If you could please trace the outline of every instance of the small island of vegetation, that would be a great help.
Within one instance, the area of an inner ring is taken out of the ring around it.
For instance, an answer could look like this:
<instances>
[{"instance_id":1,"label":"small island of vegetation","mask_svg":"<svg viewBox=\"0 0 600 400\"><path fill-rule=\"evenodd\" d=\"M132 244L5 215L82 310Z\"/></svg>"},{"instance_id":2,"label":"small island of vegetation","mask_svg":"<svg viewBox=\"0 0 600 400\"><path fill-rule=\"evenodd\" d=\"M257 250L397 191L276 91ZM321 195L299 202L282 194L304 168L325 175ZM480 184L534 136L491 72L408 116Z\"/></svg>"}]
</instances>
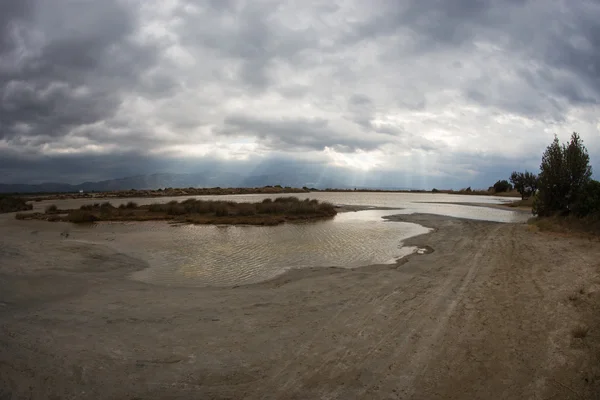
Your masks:
<instances>
[{"instance_id":1,"label":"small island of vegetation","mask_svg":"<svg viewBox=\"0 0 600 400\"><path fill-rule=\"evenodd\" d=\"M109 202L84 205L77 209L62 210L54 205L48 206L44 213L16 213L16 219L32 219L78 223L92 223L98 221L138 221L165 220L182 223L203 224L235 224L258 225L277 225L285 222L319 220L334 217L337 213L333 204L310 199L302 200L295 197L279 197L273 200L268 199L255 203L242 203L227 201L212 201L189 199L180 202L176 201L146 205L139 205L133 202L129 202L116 207Z\"/></svg>"}]
</instances>

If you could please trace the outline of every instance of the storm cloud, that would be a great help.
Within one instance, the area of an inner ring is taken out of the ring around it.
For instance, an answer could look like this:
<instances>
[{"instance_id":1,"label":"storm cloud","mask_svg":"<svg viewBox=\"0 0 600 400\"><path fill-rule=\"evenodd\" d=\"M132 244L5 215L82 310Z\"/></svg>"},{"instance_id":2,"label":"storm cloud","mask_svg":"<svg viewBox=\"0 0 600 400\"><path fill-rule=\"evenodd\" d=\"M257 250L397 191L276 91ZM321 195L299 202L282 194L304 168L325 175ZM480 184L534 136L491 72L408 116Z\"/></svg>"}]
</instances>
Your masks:
<instances>
[{"instance_id":1,"label":"storm cloud","mask_svg":"<svg viewBox=\"0 0 600 400\"><path fill-rule=\"evenodd\" d=\"M201 172L209 163L246 173L250 166L267 165L273 168L282 160L293 160L294 170L303 165L360 176L385 176L387 186L439 187L445 184L486 187L515 168L537 169L542 151L556 133L564 140L573 130L582 134L595 166L600 158L600 2L593 0L570 1L520 0L329 1L145 0L0 0L0 182L21 183L49 180L74 182L156 172Z\"/></svg>"}]
</instances>

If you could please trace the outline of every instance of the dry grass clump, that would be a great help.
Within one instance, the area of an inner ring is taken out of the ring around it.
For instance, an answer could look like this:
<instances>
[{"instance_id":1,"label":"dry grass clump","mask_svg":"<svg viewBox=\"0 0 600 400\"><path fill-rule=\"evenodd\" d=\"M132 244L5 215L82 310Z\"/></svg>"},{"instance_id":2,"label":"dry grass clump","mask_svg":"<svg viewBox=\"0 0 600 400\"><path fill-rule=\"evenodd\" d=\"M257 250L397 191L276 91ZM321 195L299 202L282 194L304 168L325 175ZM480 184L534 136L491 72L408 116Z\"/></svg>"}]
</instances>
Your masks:
<instances>
[{"instance_id":1,"label":"dry grass clump","mask_svg":"<svg viewBox=\"0 0 600 400\"><path fill-rule=\"evenodd\" d=\"M541 231L553 232L557 233L581 235L582 236L596 237L600 236L600 215L593 214L586 217L579 217L572 215L566 216L538 217L530 219L528 223L536 227Z\"/></svg>"},{"instance_id":2,"label":"dry grass clump","mask_svg":"<svg viewBox=\"0 0 600 400\"><path fill-rule=\"evenodd\" d=\"M571 333L574 338L585 338L589 332L589 328L587 326L583 325L578 325L572 329Z\"/></svg>"}]
</instances>

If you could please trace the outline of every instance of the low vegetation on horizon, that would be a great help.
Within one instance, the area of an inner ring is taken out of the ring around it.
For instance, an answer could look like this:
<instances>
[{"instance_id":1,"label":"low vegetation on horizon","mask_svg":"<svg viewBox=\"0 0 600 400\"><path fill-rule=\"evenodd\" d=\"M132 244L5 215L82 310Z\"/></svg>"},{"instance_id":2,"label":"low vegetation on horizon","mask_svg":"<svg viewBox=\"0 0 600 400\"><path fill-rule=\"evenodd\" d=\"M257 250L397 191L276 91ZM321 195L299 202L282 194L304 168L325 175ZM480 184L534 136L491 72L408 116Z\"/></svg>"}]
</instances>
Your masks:
<instances>
[{"instance_id":1,"label":"low vegetation on horizon","mask_svg":"<svg viewBox=\"0 0 600 400\"><path fill-rule=\"evenodd\" d=\"M156 203L148 205L141 205L131 202L115 207L110 202L98 203L82 206L78 209L60 210L55 205L47 206L45 213L20 213L16 214L16 219L36 219L77 223L91 223L97 221L134 221L167 220L177 222L199 224L237 224L260 225L275 225L289 221L303 221L323 219L335 216L337 212L333 204L309 199L301 200L296 197L279 197L273 200L268 199L255 203L240 203L228 201L219 201L188 199L181 202L173 201L166 203Z\"/></svg>"},{"instance_id":2,"label":"low vegetation on horizon","mask_svg":"<svg viewBox=\"0 0 600 400\"><path fill-rule=\"evenodd\" d=\"M219 187L207 188L198 187L176 188L170 187L155 189L138 189L104 191L98 192L56 193L28 194L29 200L59 200L89 198L136 198L159 197L195 196L218 195L259 194L269 194L273 195L282 194L306 193L318 189L305 187L301 188L295 188L287 186L276 185L270 186L256 187L223 188Z\"/></svg>"}]
</instances>

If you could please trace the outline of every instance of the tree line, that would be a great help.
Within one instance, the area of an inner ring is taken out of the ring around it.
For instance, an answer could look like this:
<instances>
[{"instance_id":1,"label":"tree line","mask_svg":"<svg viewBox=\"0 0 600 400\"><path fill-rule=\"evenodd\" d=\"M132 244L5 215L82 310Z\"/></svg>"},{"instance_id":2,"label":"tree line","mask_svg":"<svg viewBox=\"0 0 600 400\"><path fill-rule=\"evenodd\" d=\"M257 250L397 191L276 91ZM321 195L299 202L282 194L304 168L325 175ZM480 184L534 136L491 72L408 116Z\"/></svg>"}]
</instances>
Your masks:
<instances>
[{"instance_id":1,"label":"tree line","mask_svg":"<svg viewBox=\"0 0 600 400\"><path fill-rule=\"evenodd\" d=\"M600 182L592 179L592 170L588 152L579 135L575 131L567 143L561 144L556 136L543 153L539 176L529 172L512 172L510 179L514 187L524 199L534 196L532 212L536 215L543 217L557 215L574 215L580 217L595 215L600 216Z\"/></svg>"}]
</instances>

